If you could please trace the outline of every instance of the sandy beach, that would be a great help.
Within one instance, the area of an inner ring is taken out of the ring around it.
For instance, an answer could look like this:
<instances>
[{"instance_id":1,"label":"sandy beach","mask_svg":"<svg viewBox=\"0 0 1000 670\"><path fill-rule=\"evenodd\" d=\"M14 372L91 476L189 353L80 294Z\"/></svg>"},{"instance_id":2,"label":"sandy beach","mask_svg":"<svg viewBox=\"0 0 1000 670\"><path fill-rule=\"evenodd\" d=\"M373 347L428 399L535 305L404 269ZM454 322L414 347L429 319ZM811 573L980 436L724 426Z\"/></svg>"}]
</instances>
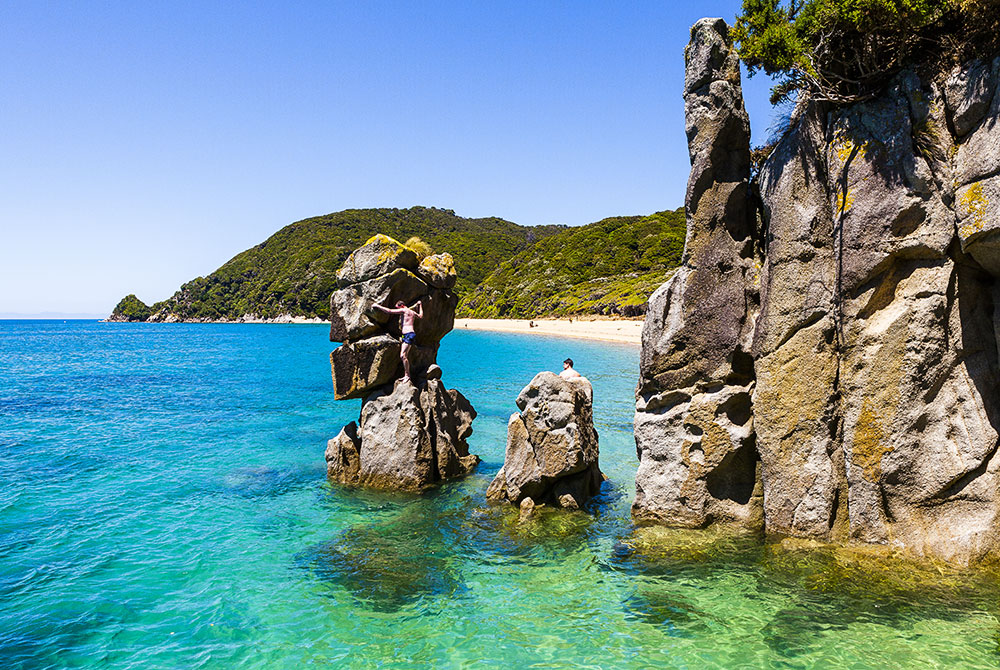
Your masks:
<instances>
[{"instance_id":1,"label":"sandy beach","mask_svg":"<svg viewBox=\"0 0 1000 670\"><path fill-rule=\"evenodd\" d=\"M455 319L455 329L480 330L515 333L530 335L541 335L569 337L625 343L639 345L641 341L642 320L613 319L583 319L536 319L532 320L500 319Z\"/></svg>"}]
</instances>

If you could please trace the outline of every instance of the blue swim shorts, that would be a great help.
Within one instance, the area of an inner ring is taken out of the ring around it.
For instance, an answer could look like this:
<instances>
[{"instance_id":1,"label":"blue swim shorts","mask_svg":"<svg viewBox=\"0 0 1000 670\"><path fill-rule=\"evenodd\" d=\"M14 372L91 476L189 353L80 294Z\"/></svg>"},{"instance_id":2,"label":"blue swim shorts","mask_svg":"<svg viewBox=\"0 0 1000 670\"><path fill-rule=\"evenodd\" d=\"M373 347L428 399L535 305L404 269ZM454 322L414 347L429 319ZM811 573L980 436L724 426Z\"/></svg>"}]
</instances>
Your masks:
<instances>
[{"instance_id":1,"label":"blue swim shorts","mask_svg":"<svg viewBox=\"0 0 1000 670\"><path fill-rule=\"evenodd\" d=\"M416 338L415 332L409 332L402 335L402 342L408 344L413 344Z\"/></svg>"}]
</instances>

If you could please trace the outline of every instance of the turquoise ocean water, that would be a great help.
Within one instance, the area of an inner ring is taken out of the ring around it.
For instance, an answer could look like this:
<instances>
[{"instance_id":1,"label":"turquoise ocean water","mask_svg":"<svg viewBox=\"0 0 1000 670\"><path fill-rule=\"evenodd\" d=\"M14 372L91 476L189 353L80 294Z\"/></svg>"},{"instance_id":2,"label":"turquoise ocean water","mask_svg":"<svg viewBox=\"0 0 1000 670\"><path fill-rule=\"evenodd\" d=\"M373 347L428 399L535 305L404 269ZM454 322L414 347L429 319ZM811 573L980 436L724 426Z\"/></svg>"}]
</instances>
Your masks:
<instances>
[{"instance_id":1,"label":"turquoise ocean water","mask_svg":"<svg viewBox=\"0 0 1000 670\"><path fill-rule=\"evenodd\" d=\"M423 497L369 493L330 486L324 478L324 442L358 414L358 401L333 401L324 325L167 325L0 321L0 668L523 668L994 668L1000 665L999 592L990 578L944 574L930 582L845 564L823 552L782 552L753 538L722 538L708 545L688 534L666 535L660 550L638 542L629 517L636 460L630 424L639 350L635 347L555 338L455 331L444 340L440 359L447 385L462 390L479 412L470 446L484 460L476 475ZM543 514L539 520L518 525L516 514L484 505L485 488L502 463L506 425L516 394L539 369L557 370L568 355L593 382L602 469L611 479L589 513Z\"/></svg>"}]
</instances>

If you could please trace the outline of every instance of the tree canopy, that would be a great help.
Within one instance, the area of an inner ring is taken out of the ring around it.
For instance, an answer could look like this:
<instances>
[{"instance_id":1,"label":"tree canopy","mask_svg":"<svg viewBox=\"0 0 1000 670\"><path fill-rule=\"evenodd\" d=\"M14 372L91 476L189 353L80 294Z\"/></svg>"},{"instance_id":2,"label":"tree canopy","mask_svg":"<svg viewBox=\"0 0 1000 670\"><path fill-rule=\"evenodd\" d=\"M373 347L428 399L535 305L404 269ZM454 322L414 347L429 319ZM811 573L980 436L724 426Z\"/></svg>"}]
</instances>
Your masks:
<instances>
[{"instance_id":1,"label":"tree canopy","mask_svg":"<svg viewBox=\"0 0 1000 670\"><path fill-rule=\"evenodd\" d=\"M742 14L738 16L732 34L739 54L751 76L760 69L778 80L772 92L772 102L776 103L803 93L813 99L841 103L857 102L872 96L897 72L908 66L932 66L940 69L972 57L995 53L1000 42L1000 0L744 0Z\"/></svg>"}]
</instances>

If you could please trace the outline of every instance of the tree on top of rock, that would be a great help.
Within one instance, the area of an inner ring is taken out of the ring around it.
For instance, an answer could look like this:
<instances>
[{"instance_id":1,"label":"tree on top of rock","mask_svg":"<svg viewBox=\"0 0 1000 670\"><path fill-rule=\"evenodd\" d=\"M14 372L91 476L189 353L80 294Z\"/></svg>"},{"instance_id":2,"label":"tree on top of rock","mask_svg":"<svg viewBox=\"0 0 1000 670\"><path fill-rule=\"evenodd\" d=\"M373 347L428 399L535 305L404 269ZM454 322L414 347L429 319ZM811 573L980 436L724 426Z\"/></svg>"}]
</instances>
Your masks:
<instances>
[{"instance_id":1,"label":"tree on top of rock","mask_svg":"<svg viewBox=\"0 0 1000 670\"><path fill-rule=\"evenodd\" d=\"M772 104L782 101L803 93L813 99L845 104L870 98L898 72L908 66L928 67L941 71L976 56L993 55L1000 44L1000 0L788 0L743 0L743 13L738 16L731 35L751 77L758 69L776 77L778 83L772 91Z\"/></svg>"}]
</instances>

